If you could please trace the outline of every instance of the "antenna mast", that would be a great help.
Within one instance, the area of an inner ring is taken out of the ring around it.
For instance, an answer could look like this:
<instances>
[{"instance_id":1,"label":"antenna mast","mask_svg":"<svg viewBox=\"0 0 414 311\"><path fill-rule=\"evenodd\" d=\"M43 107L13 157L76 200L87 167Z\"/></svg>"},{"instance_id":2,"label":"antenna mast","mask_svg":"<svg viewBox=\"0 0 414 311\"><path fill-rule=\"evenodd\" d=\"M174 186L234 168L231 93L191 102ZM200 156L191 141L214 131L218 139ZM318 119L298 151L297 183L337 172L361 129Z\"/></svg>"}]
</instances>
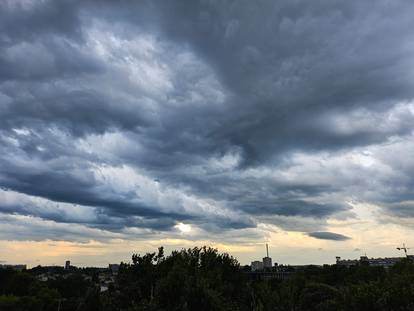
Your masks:
<instances>
[{"instance_id":1,"label":"antenna mast","mask_svg":"<svg viewBox=\"0 0 414 311\"><path fill-rule=\"evenodd\" d=\"M268 246L267 242L266 244L266 249L267 257L269 257Z\"/></svg>"}]
</instances>

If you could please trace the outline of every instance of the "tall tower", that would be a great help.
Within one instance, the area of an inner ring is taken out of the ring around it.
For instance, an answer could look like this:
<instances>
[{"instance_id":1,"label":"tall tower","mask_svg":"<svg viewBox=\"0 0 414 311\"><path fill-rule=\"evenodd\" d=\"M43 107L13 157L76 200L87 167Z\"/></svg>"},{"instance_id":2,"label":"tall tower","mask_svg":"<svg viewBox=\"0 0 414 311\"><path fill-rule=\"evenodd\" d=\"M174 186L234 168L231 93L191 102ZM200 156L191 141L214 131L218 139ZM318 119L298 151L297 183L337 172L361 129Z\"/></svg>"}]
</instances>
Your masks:
<instances>
[{"instance_id":1,"label":"tall tower","mask_svg":"<svg viewBox=\"0 0 414 311\"><path fill-rule=\"evenodd\" d=\"M263 267L266 269L267 268L271 269L272 267L272 260L269 256L268 245L266 242L266 257L263 258Z\"/></svg>"}]
</instances>

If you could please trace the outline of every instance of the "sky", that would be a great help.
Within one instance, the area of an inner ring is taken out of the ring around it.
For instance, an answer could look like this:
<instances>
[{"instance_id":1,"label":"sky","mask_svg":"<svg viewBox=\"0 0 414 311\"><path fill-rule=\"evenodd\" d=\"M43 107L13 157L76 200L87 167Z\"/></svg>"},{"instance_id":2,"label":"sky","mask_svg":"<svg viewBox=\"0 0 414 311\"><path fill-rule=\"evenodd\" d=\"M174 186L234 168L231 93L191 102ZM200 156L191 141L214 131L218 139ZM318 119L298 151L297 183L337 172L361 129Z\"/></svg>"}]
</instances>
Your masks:
<instances>
[{"instance_id":1,"label":"sky","mask_svg":"<svg viewBox=\"0 0 414 311\"><path fill-rule=\"evenodd\" d=\"M210 245L235 256L243 264L264 257L267 242L272 260L282 264L333 263L336 256L356 258L366 253L370 257L403 256L395 247L414 244L414 2L398 0L353 1L325 0L175 0L110 1L98 0L2 0L0 8L0 262L34 265L63 264L66 259L79 266L104 266L110 263L130 260L132 253L155 251L161 244L169 251L186 247Z\"/></svg>"}]
</instances>

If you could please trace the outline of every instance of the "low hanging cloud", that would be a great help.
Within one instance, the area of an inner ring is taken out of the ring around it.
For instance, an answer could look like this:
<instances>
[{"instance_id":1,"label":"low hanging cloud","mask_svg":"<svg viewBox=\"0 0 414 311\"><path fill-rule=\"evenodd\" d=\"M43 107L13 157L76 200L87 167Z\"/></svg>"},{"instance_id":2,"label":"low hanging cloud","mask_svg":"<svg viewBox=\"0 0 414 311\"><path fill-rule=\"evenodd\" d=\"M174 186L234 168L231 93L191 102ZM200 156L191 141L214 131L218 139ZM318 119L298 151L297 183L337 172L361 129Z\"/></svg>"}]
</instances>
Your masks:
<instances>
[{"instance_id":1,"label":"low hanging cloud","mask_svg":"<svg viewBox=\"0 0 414 311\"><path fill-rule=\"evenodd\" d=\"M147 1L115 3L109 1L63 1L3 1L0 5L0 189L0 239L39 239L52 237L55 229L60 239L128 238L128 232L143 237L176 235L177 224L188 224L199 238L222 235L233 241L240 235L245 241L267 237L262 224L293 231L308 232L311 237L341 241L347 237L328 232L328 220L355 218L350 201L365 202L379 206L383 218L404 225L404 219L413 217L414 187L414 125L413 52L414 4L401 1L340 2L270 1L233 3L222 1ZM66 227L73 224L82 229L83 238ZM22 230L32 222L37 230Z\"/></svg>"},{"instance_id":2,"label":"low hanging cloud","mask_svg":"<svg viewBox=\"0 0 414 311\"><path fill-rule=\"evenodd\" d=\"M308 233L308 236L318 239L325 240L339 241L343 241L350 240L351 238L347 236L341 234L330 232L312 232Z\"/></svg>"}]
</instances>

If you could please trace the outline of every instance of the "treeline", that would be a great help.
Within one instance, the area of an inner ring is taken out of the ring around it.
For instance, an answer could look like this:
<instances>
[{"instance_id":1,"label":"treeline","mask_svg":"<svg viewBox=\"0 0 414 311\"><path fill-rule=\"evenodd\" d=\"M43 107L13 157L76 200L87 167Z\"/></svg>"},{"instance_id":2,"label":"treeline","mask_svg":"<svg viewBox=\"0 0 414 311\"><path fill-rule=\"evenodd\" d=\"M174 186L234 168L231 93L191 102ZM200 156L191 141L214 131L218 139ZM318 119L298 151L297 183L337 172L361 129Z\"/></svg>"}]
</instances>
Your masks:
<instances>
[{"instance_id":1,"label":"treeline","mask_svg":"<svg viewBox=\"0 0 414 311\"><path fill-rule=\"evenodd\" d=\"M295 273L287 280L253 281L235 259L227 254L221 254L215 249L205 247L174 251L170 256L164 256L163 247L156 253L141 255L133 254L131 263L121 264L115 284L102 294L94 281L87 281L79 274L74 273L66 277L59 277L55 280L44 282L38 281L30 270L26 272L17 272L9 270L0 270L0 310L45 311L54 310L69 311L102 311L175 310L179 311L228 310L278 310L282 311L361 310L365 311L374 310L414 310L414 264L409 260L404 260L387 270L381 267L358 266L349 268L334 265L321 267L309 266Z\"/></svg>"},{"instance_id":2,"label":"treeline","mask_svg":"<svg viewBox=\"0 0 414 311\"><path fill-rule=\"evenodd\" d=\"M21 272L16 271L9 269L0 269L0 311L54 311L58 310L62 311L67 310L95 310L96 306L100 311L100 296L99 289L93 282L85 280L81 273L78 271L65 276L62 268L55 272L56 279L50 280L44 282L40 281L36 278L39 268L33 268L33 269Z\"/></svg>"}]
</instances>

